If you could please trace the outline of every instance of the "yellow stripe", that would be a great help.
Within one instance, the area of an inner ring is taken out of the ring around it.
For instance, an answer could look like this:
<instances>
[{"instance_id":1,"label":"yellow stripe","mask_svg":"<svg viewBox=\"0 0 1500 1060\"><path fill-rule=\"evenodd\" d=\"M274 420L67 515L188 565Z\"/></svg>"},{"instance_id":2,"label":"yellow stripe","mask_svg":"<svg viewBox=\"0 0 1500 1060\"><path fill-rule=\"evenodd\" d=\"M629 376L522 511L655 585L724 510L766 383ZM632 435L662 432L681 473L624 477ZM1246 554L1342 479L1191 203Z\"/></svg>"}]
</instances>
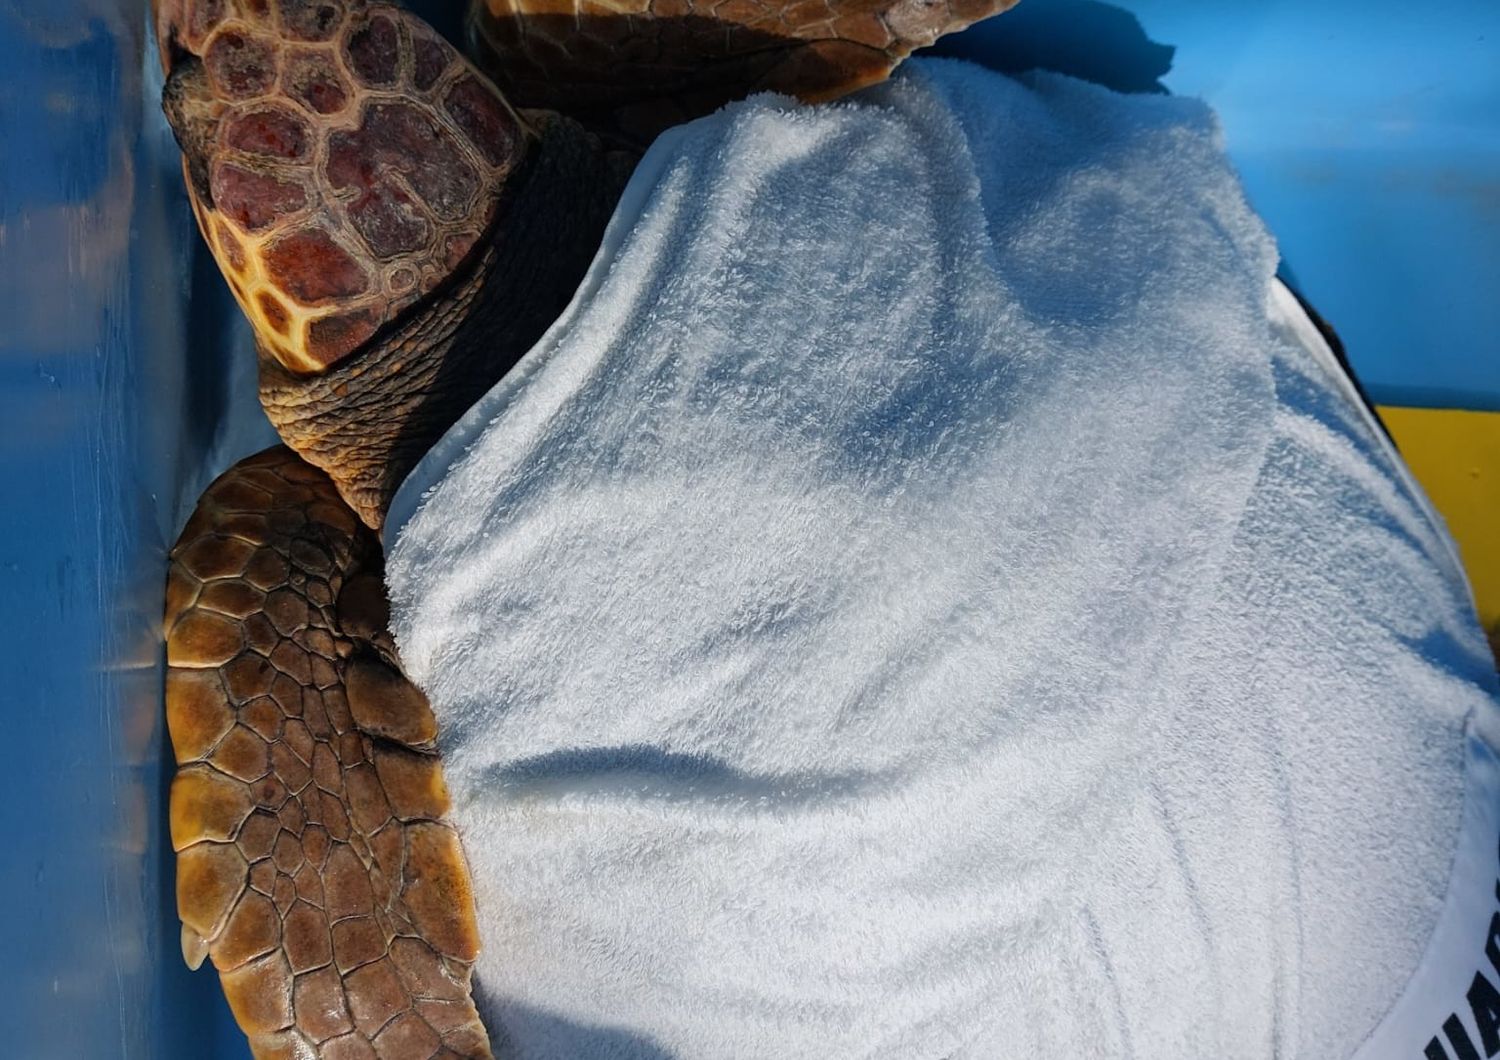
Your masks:
<instances>
[{"instance_id":1,"label":"yellow stripe","mask_svg":"<svg viewBox=\"0 0 1500 1060\"><path fill-rule=\"evenodd\" d=\"M1500 413L1386 406L1379 409L1406 462L1446 521L1459 547L1473 588L1482 622L1495 639L1500 633Z\"/></svg>"}]
</instances>

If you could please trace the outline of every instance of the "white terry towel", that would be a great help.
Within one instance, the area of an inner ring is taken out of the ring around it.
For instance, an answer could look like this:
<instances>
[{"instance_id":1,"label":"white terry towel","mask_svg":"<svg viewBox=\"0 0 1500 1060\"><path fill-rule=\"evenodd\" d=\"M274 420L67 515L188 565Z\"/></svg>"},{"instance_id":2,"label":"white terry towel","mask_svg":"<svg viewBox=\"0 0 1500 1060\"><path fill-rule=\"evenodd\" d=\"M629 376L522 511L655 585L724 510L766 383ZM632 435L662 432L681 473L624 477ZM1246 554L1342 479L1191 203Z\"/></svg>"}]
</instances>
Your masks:
<instances>
[{"instance_id":1,"label":"white terry towel","mask_svg":"<svg viewBox=\"0 0 1500 1060\"><path fill-rule=\"evenodd\" d=\"M591 273L564 318L414 472L392 512L388 573L402 658L437 709L457 820L475 875L485 950L477 969L482 1007L516 1057L1337 1057L1351 1053L1391 1006L1415 967L1443 903L1463 799L1465 722L1496 713L1483 645L1450 543L1365 418L1295 337L1296 314L1272 296L1275 250L1225 164L1207 108L1183 99L1119 96L1059 77L1020 83L961 64L926 62L847 104L810 108L763 96L665 136L636 172Z\"/></svg>"}]
</instances>

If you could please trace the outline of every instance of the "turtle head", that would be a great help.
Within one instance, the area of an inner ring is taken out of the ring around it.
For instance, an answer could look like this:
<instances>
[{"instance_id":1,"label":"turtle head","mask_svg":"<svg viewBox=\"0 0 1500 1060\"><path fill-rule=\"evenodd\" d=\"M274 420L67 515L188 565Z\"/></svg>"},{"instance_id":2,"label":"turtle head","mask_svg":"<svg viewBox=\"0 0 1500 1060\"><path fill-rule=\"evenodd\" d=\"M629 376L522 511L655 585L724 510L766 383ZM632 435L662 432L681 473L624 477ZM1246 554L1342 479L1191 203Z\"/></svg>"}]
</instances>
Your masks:
<instances>
[{"instance_id":1,"label":"turtle head","mask_svg":"<svg viewBox=\"0 0 1500 1060\"><path fill-rule=\"evenodd\" d=\"M189 192L200 229L254 330L262 355L295 375L320 374L354 353L463 266L490 231L505 182L526 155L533 134L497 90L432 29L399 8L350 0L164 0L156 15L159 38L169 74L162 103L183 152Z\"/></svg>"}]
</instances>

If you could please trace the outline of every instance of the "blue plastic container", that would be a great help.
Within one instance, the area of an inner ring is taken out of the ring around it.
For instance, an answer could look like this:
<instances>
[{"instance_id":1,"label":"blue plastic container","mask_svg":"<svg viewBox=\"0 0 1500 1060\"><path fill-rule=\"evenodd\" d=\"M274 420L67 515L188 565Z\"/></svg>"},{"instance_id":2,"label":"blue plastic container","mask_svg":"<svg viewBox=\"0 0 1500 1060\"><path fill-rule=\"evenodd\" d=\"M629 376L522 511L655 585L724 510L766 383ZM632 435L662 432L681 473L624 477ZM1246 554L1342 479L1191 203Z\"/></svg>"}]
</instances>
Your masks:
<instances>
[{"instance_id":1,"label":"blue plastic container","mask_svg":"<svg viewBox=\"0 0 1500 1060\"><path fill-rule=\"evenodd\" d=\"M9 753L0 786L0 936L6 1004L0 1052L22 1058L193 1058L246 1056L210 971L188 974L179 955L164 796L173 765L159 707L162 672L159 620L166 549L211 472L272 439L256 408L249 343L185 209L176 154L155 102L160 85L144 12L101 0L19 0L0 7L0 529L0 710ZM944 44L943 49L1015 70L1045 65L1130 91L1159 89L1206 96L1217 108L1253 201L1280 239L1293 280L1343 334L1356 368L1380 402L1500 409L1500 7L1492 0L1261 2L1135 0L1128 11L1092 0L1027 0L1015 11Z\"/></svg>"},{"instance_id":2,"label":"blue plastic container","mask_svg":"<svg viewBox=\"0 0 1500 1060\"><path fill-rule=\"evenodd\" d=\"M1436 0L1422 5L1379 0L1249 0L1133 0L1122 8L1093 0L1024 0L1016 9L939 45L937 50L1016 70L1040 65L1135 92L1153 87L1207 99L1220 114L1228 147L1254 205L1279 239L1288 278L1341 333L1357 373L1377 403L1500 410L1500 5L1490 0Z\"/></svg>"}]
</instances>

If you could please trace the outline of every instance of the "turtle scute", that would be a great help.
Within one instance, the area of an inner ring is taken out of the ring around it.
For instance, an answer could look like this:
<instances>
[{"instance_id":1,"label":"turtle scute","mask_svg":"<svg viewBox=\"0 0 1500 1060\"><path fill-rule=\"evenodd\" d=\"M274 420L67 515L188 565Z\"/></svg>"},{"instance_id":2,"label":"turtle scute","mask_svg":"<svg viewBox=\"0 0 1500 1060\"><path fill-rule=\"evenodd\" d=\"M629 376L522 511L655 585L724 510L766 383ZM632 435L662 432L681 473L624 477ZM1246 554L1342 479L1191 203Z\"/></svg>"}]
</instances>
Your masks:
<instances>
[{"instance_id":1,"label":"turtle scute","mask_svg":"<svg viewBox=\"0 0 1500 1060\"><path fill-rule=\"evenodd\" d=\"M835 98L885 78L908 55L943 35L1010 8L1017 0L565 0L472 0L468 28L478 62L516 106L557 109L630 141L647 142L664 127L694 118L759 90L778 91L813 102Z\"/></svg>"},{"instance_id":2,"label":"turtle scute","mask_svg":"<svg viewBox=\"0 0 1500 1060\"><path fill-rule=\"evenodd\" d=\"M492 226L504 181L526 154L531 132L490 83L422 21L395 6L325 0L195 1L159 22L176 50L163 101L184 155L199 225L263 349L291 372L316 373L346 357L449 276Z\"/></svg>"},{"instance_id":3,"label":"turtle scute","mask_svg":"<svg viewBox=\"0 0 1500 1060\"><path fill-rule=\"evenodd\" d=\"M470 998L470 970L479 950L472 889L457 835L443 819L450 803L433 743L437 729L428 703L401 673L388 632L378 543L341 501L329 479L280 447L241 463L209 487L172 554L167 607L167 717L179 766L170 797L171 838L178 857L177 888L186 960L212 959L232 1010L258 1057L333 1058L489 1057L489 1043Z\"/></svg>"}]
</instances>

